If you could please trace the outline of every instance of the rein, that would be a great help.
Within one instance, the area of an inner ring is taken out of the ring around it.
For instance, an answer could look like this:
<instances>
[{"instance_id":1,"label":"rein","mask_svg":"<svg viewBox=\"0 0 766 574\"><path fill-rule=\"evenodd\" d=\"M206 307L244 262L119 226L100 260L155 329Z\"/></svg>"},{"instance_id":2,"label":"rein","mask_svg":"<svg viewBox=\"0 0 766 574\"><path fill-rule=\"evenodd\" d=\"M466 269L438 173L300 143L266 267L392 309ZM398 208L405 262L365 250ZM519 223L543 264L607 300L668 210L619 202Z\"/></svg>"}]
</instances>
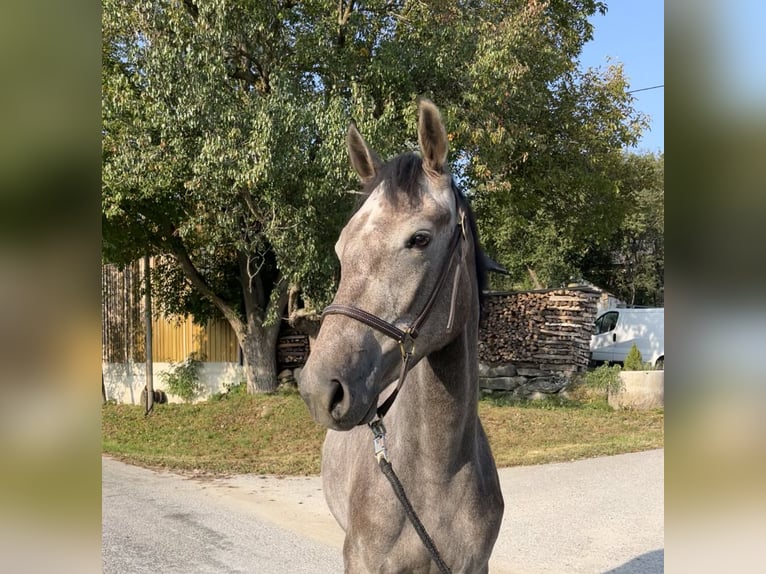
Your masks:
<instances>
[{"instance_id":1,"label":"rein","mask_svg":"<svg viewBox=\"0 0 766 574\"><path fill-rule=\"evenodd\" d=\"M465 212L459 208L458 215L458 222L451 238L447 257L436 284L423 309L407 328L401 329L392 323L355 306L339 304L332 304L325 308L321 318L334 314L344 315L360 322L395 340L399 345L402 359L397 386L388 398L377 408L376 419L367 424L374 435L373 442L376 458L383 474L389 481L406 514L424 545L442 574L451 574L412 506L388 458L385 442L386 431L382 420L392 405L402 386L410 368L416 340L420 329L427 319L448 278L449 272L464 240L466 239ZM462 266L457 265L455 272L450 300L450 310L447 327L447 331L452 330L456 301L456 292Z\"/></svg>"}]
</instances>

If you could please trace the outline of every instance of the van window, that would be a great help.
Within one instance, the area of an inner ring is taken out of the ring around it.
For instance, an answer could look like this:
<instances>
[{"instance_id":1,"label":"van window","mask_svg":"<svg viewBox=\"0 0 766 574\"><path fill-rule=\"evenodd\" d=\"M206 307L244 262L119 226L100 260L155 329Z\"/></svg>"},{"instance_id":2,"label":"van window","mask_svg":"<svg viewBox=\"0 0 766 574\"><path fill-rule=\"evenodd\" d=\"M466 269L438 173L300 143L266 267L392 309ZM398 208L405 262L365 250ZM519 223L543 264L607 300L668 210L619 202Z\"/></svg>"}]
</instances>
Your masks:
<instances>
[{"instance_id":1,"label":"van window","mask_svg":"<svg viewBox=\"0 0 766 574\"><path fill-rule=\"evenodd\" d=\"M608 332L614 329L617 323L618 316L618 312L608 312L603 315L596 320L595 325L595 333L596 335Z\"/></svg>"}]
</instances>

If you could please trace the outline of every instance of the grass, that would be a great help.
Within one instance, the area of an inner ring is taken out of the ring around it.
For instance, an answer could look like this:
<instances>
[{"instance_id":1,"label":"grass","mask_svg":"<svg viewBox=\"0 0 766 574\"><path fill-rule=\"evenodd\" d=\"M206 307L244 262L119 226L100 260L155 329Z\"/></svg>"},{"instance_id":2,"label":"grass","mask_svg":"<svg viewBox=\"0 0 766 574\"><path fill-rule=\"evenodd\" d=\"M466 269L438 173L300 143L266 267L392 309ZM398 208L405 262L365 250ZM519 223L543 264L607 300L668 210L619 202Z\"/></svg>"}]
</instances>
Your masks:
<instances>
[{"instance_id":1,"label":"grass","mask_svg":"<svg viewBox=\"0 0 766 574\"><path fill-rule=\"evenodd\" d=\"M141 406L106 404L102 409L102 452L133 464L197 474L221 475L241 473L292 475L318 474L324 429L313 422L297 392L289 390L266 396L240 394L196 404L174 404L156 405L153 413L145 417ZM664 411L611 411L604 399L580 393L571 400L553 399L524 403L510 403L502 399L485 399L480 402L479 412L499 467L563 461L660 448L664 445Z\"/></svg>"}]
</instances>

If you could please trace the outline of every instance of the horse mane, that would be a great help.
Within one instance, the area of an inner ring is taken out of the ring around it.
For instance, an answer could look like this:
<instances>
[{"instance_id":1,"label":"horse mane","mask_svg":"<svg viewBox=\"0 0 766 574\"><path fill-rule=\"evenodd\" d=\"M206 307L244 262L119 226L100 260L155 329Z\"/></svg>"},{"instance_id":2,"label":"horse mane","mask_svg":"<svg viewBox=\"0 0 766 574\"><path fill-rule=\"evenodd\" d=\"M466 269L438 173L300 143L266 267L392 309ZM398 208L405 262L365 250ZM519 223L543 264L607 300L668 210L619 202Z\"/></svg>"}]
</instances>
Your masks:
<instances>
[{"instance_id":1,"label":"horse mane","mask_svg":"<svg viewBox=\"0 0 766 574\"><path fill-rule=\"evenodd\" d=\"M470 232L473 237L474 251L474 257L480 306L480 316L483 316L483 312L485 296L484 295L489 285L487 259L480 244L478 229L475 216L468 199L452 178L451 185L460 206L464 209Z\"/></svg>"},{"instance_id":2,"label":"horse mane","mask_svg":"<svg viewBox=\"0 0 766 574\"><path fill-rule=\"evenodd\" d=\"M421 156L415 152L406 152L384 163L374 178L364 186L362 199L357 206L357 210L379 185L384 184L384 192L387 199L395 205L403 197L407 198L412 206L418 206L422 199L422 190L419 182L423 172ZM484 293L488 286L488 269L484 253L480 245L478 231L475 216L467 197L459 187L452 177L451 186L459 206L463 208L466 214L468 222L468 227L474 239L474 252L475 269L479 293L480 307L483 310Z\"/></svg>"}]
</instances>

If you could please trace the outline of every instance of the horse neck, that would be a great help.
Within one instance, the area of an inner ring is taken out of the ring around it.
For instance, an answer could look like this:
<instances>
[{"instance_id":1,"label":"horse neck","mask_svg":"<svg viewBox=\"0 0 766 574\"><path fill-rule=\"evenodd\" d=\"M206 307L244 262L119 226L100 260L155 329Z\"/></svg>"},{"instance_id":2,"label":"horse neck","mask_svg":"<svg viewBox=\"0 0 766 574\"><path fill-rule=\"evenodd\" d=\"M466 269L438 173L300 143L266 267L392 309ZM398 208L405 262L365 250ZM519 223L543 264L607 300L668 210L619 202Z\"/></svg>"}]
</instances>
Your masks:
<instances>
[{"instance_id":1,"label":"horse neck","mask_svg":"<svg viewBox=\"0 0 766 574\"><path fill-rule=\"evenodd\" d=\"M411 460L415 459L420 466L431 467L436 474L458 468L468 459L472 457L476 442L478 390L477 386L478 372L477 355L478 327L474 321L470 321L459 336L445 347L425 357L409 374L397 402L396 417L394 423Z\"/></svg>"}]
</instances>

